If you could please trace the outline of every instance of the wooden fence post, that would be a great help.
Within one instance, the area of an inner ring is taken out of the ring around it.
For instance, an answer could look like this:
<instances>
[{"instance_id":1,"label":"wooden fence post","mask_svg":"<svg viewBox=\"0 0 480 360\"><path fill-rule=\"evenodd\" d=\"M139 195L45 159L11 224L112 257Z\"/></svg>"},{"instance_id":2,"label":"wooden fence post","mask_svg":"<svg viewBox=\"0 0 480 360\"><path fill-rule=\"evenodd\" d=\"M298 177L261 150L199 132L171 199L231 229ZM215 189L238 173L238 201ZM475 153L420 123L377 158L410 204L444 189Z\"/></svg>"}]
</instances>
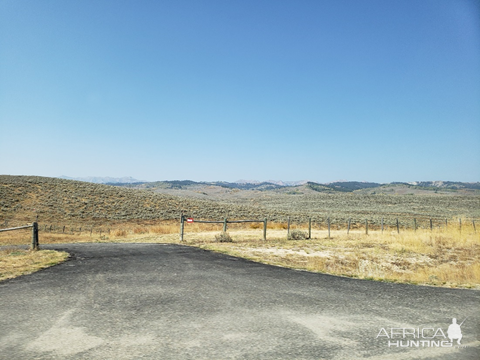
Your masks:
<instances>
[{"instance_id":1,"label":"wooden fence post","mask_svg":"<svg viewBox=\"0 0 480 360\"><path fill-rule=\"evenodd\" d=\"M366 231L366 235L368 235L368 221L369 220L365 219Z\"/></svg>"},{"instance_id":2,"label":"wooden fence post","mask_svg":"<svg viewBox=\"0 0 480 360\"><path fill-rule=\"evenodd\" d=\"M397 233L399 233L399 222L397 217L396 221Z\"/></svg>"},{"instance_id":3,"label":"wooden fence post","mask_svg":"<svg viewBox=\"0 0 480 360\"><path fill-rule=\"evenodd\" d=\"M264 221L263 237L264 240L266 241L267 224L267 218L265 218Z\"/></svg>"},{"instance_id":4,"label":"wooden fence post","mask_svg":"<svg viewBox=\"0 0 480 360\"><path fill-rule=\"evenodd\" d=\"M347 236L349 234L351 223L351 218L348 219L347 232Z\"/></svg>"},{"instance_id":5,"label":"wooden fence post","mask_svg":"<svg viewBox=\"0 0 480 360\"><path fill-rule=\"evenodd\" d=\"M35 221L32 225L32 250L38 250L39 243L38 236L38 223L36 222Z\"/></svg>"},{"instance_id":6,"label":"wooden fence post","mask_svg":"<svg viewBox=\"0 0 480 360\"><path fill-rule=\"evenodd\" d=\"M384 219L382 216L381 223L381 231L383 234L384 228Z\"/></svg>"},{"instance_id":7,"label":"wooden fence post","mask_svg":"<svg viewBox=\"0 0 480 360\"><path fill-rule=\"evenodd\" d=\"M462 226L462 222L460 217L459 220L459 230L461 234Z\"/></svg>"},{"instance_id":8,"label":"wooden fence post","mask_svg":"<svg viewBox=\"0 0 480 360\"><path fill-rule=\"evenodd\" d=\"M430 217L430 229L432 232L433 228L432 219Z\"/></svg>"},{"instance_id":9,"label":"wooden fence post","mask_svg":"<svg viewBox=\"0 0 480 360\"><path fill-rule=\"evenodd\" d=\"M418 230L417 229L416 217L415 219L414 217L414 231Z\"/></svg>"},{"instance_id":10,"label":"wooden fence post","mask_svg":"<svg viewBox=\"0 0 480 360\"><path fill-rule=\"evenodd\" d=\"M476 221L472 220L472 224L474 229L475 234L476 233L476 229L475 222Z\"/></svg>"},{"instance_id":11,"label":"wooden fence post","mask_svg":"<svg viewBox=\"0 0 480 360\"><path fill-rule=\"evenodd\" d=\"M227 231L227 219L225 216L223 224L223 232L226 233Z\"/></svg>"},{"instance_id":12,"label":"wooden fence post","mask_svg":"<svg viewBox=\"0 0 480 360\"><path fill-rule=\"evenodd\" d=\"M445 221L446 229L448 226L448 221L446 217Z\"/></svg>"}]
</instances>

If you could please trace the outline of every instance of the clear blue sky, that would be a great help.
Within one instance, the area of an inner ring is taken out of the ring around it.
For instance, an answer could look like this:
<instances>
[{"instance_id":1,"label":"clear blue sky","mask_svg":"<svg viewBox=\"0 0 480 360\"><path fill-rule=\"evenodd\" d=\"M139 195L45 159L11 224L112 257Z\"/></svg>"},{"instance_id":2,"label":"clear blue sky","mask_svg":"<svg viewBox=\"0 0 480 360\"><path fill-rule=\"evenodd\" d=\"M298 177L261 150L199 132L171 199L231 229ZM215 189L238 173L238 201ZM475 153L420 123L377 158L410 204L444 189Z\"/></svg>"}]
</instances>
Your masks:
<instances>
[{"instance_id":1,"label":"clear blue sky","mask_svg":"<svg viewBox=\"0 0 480 360\"><path fill-rule=\"evenodd\" d=\"M427 180L480 181L480 1L451 0L389 1L336 0L126 1L0 0L0 174L55 176L129 176L147 181L180 179L234 181L240 179L311 180L325 182L343 179L381 182Z\"/></svg>"}]
</instances>

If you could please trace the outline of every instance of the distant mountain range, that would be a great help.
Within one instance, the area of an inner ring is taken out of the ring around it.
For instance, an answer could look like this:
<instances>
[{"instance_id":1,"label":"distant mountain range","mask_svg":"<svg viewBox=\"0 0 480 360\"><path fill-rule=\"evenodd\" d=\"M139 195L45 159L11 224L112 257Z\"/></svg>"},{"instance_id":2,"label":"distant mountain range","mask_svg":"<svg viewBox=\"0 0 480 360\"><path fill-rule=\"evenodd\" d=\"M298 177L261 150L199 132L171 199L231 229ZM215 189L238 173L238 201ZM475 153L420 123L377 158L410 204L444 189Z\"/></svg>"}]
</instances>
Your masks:
<instances>
[{"instance_id":1,"label":"distant mountain range","mask_svg":"<svg viewBox=\"0 0 480 360\"><path fill-rule=\"evenodd\" d=\"M118 183L126 184L137 183L143 183L146 182L142 180L138 180L131 177L122 177L118 178L110 177L70 177L62 175L62 176L57 177L61 179L72 180L74 180L88 182L101 184Z\"/></svg>"},{"instance_id":2,"label":"distant mountain range","mask_svg":"<svg viewBox=\"0 0 480 360\"><path fill-rule=\"evenodd\" d=\"M61 176L62 179L75 180L119 186L129 187L183 190L201 186L216 186L224 188L244 190L257 190L261 191L288 188L304 188L318 192L350 192L366 190L384 190L387 188L406 188L414 190L451 191L465 190L470 191L480 191L480 182L469 183L465 182L437 181L393 182L385 184L370 182L346 181L338 181L324 184L306 180L298 181L283 181L271 180L262 182L254 180L239 180L235 182L225 182L221 181L207 182L198 182L190 180L181 180L149 182L135 179L131 177L123 177L119 178L107 177L92 177L74 178L65 176Z\"/></svg>"},{"instance_id":3,"label":"distant mountain range","mask_svg":"<svg viewBox=\"0 0 480 360\"><path fill-rule=\"evenodd\" d=\"M281 186L294 186L303 185L309 182L308 180L292 181L271 180L264 181L250 180L238 180L233 183L238 184L254 184L252 185L259 184L264 184L266 183L273 184Z\"/></svg>"}]
</instances>

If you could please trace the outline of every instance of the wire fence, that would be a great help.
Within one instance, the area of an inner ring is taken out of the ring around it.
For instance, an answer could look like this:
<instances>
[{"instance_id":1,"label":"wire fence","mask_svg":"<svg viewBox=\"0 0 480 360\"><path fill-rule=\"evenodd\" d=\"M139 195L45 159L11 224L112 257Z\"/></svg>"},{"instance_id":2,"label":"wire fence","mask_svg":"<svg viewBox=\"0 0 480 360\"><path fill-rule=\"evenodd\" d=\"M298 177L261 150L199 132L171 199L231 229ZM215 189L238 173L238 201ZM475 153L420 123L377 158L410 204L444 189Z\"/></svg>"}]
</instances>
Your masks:
<instances>
[{"instance_id":1,"label":"wire fence","mask_svg":"<svg viewBox=\"0 0 480 360\"><path fill-rule=\"evenodd\" d=\"M182 214L180 218L180 241L184 241L185 224L193 223L202 224L224 224L222 229L225 233L231 224L241 225L259 223L258 227L253 225L251 229L256 228L260 229L263 224L263 239L267 241L267 228L285 229L287 238L291 238L292 230L299 230L307 232L306 239L312 239L312 230L327 230L329 239L332 232L344 231L348 234L352 231L361 231L368 235L369 231L387 231L400 233L404 231L424 229L432 231L439 229L456 229L460 231L466 228L470 229L475 233L479 219L473 218L458 218L454 219L427 217L414 217L409 219L393 217L372 217L362 219L358 217L341 218L337 217L309 217L302 220L293 220L289 217L282 219L277 218L273 221L269 221L267 217L260 219L242 219L230 220L226 217L220 220L210 219L195 219ZM0 225L0 232L19 230L32 228L32 249L38 249L39 233L90 236L106 240L110 236L126 236L130 233L139 234L150 231L153 227L158 231L152 231L164 234L174 234L177 230L171 230L175 220L167 219L159 219L150 225L130 223L100 226L96 225L82 225L43 223L35 222L29 225L23 225L15 221L4 220ZM168 222L169 229L165 232L161 231L164 222Z\"/></svg>"},{"instance_id":2,"label":"wire fence","mask_svg":"<svg viewBox=\"0 0 480 360\"><path fill-rule=\"evenodd\" d=\"M399 218L388 218L382 217L379 222L366 218L363 221L357 218L349 218L342 221L336 220L334 225L330 217L322 218L316 218L310 217L302 222L297 221L293 222L287 216L286 223L286 238L292 238L291 228L294 224L297 230L302 229L308 232L305 239L312 239L312 227L321 230L327 230L329 239L333 230L339 231L344 230L348 234L353 230L364 230L366 235L373 230L384 232L385 231L395 231L399 234L402 231L425 229L432 231L436 229L456 227L460 231L467 226L471 225L475 234L476 232L476 221L478 224L478 219L466 219L458 218L458 223L453 220L433 218L413 218L409 221L400 221ZM196 220L192 218L188 218L182 214L180 222L180 241L183 241L185 219L187 223L223 223L223 232L227 232L227 227L229 223L255 222L264 223L264 228L263 237L266 241L267 223L267 218L260 220L229 220L225 218L222 220Z\"/></svg>"}]
</instances>

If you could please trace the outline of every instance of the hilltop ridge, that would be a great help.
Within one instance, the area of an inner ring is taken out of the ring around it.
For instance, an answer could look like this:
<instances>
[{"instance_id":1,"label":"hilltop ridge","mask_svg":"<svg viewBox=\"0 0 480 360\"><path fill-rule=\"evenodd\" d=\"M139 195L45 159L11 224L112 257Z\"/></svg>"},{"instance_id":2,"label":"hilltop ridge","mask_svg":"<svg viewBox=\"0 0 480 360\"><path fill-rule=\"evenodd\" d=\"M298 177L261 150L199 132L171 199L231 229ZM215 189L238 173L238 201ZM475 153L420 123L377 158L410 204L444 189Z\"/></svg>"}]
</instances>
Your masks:
<instances>
[{"instance_id":1,"label":"hilltop ridge","mask_svg":"<svg viewBox=\"0 0 480 360\"><path fill-rule=\"evenodd\" d=\"M306 180L294 181L272 180L263 181L242 179L234 182L220 181L167 180L159 181L145 181L136 179L132 177L122 177L118 178L110 177L83 177L77 178L62 176L59 179L75 180L79 181L135 188L182 189L186 190L190 187L209 186L217 186L227 188L246 190L268 190L286 188L298 188L305 187L318 192L329 192L333 191L346 192L353 192L364 189L369 189L380 188L381 191L402 186L412 189L436 192L441 191L445 191L480 190L480 182L427 181L398 182L382 183L363 181L352 181L342 180L326 183L322 183Z\"/></svg>"},{"instance_id":2,"label":"hilltop ridge","mask_svg":"<svg viewBox=\"0 0 480 360\"><path fill-rule=\"evenodd\" d=\"M288 216L294 221L305 221L309 216L321 222L330 217L332 223L344 223L349 217L363 222L366 218L378 223L382 217L411 222L413 217L442 219L458 216L480 218L480 197L475 190L465 193L459 191L445 192L423 191L420 196L399 195L398 188L418 192L417 186L393 185L389 187L369 187L353 190L360 185L354 183L347 191L340 191L325 185L310 183L293 187L286 187L269 183L233 185L229 183L199 183L192 181L159 182L116 186L45 177L0 175L0 222L15 220L23 223L34 221L38 214L40 222L97 223L154 221L179 219L181 213L200 219L222 219L226 217L240 219L262 219L267 218L271 221L286 221ZM395 187L398 192L388 192Z\"/></svg>"},{"instance_id":3,"label":"hilltop ridge","mask_svg":"<svg viewBox=\"0 0 480 360\"><path fill-rule=\"evenodd\" d=\"M277 190L281 192L309 192L309 191L333 193L334 192L379 193L397 193L404 194L408 193L415 194L457 193L462 194L480 194L480 182L473 183L441 181L403 182L395 182L384 184L372 182L346 181L339 181L325 184L309 181L290 182L272 181L268 181L262 182L241 180L233 183L220 181L208 182L200 182L189 180L168 180L166 181L127 183L108 183L111 185L128 187L133 188L156 190L160 192L164 192L168 190L199 190L203 188L215 187L244 190L256 190L260 191Z\"/></svg>"}]
</instances>

